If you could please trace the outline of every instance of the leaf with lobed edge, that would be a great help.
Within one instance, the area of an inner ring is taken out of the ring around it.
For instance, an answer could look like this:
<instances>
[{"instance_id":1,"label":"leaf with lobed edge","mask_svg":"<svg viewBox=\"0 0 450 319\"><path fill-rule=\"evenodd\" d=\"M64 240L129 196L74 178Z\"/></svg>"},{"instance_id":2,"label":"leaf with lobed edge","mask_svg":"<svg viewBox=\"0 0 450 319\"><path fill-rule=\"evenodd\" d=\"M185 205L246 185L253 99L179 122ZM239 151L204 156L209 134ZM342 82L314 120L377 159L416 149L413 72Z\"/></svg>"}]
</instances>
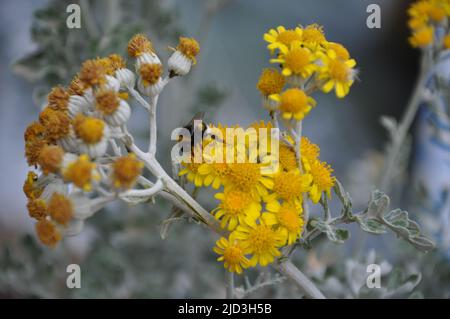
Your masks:
<instances>
[{"instance_id":1,"label":"leaf with lobed edge","mask_svg":"<svg viewBox=\"0 0 450 319\"><path fill-rule=\"evenodd\" d=\"M419 225L410 219L408 212L400 209L388 210L390 200L388 196L379 190L375 190L373 193L366 212L357 216L357 221L362 230L374 234L384 234L388 228L398 236L402 238L414 246L418 250L422 252L427 252L434 249L435 245L433 241L421 233Z\"/></svg>"}]
</instances>

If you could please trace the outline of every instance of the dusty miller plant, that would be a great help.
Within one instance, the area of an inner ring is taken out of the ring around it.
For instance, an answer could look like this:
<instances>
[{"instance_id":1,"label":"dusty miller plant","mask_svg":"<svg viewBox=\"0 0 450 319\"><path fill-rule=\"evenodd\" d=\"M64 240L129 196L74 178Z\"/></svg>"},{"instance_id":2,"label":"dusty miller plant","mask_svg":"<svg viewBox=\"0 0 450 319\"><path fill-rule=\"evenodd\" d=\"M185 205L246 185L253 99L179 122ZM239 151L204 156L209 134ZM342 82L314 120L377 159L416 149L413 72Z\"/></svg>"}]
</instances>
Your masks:
<instances>
[{"instance_id":1,"label":"dusty miller plant","mask_svg":"<svg viewBox=\"0 0 450 319\"><path fill-rule=\"evenodd\" d=\"M356 223L366 232L380 234L391 231L424 253L433 248L433 243L421 233L418 225L402 209L389 209L389 196L379 191L374 191L366 209L358 214L353 212L350 198L328 164L319 160L319 147L303 136L302 122L317 104L311 94L321 91L327 93L334 90L338 99L347 96L356 76L355 61L341 44L327 40L321 27L317 25L287 29L281 26L263 35L273 56L271 62L281 66L281 71L274 68L264 70L257 85L263 96L263 106L268 109L271 121L254 123L241 140L227 133L243 128L193 122L171 137L180 137L183 155L179 161L172 151L172 173L168 173L156 158L158 135L156 113L159 96L169 83L188 74L195 65L201 47L194 38L181 37L166 64L162 63L154 48L154 44L143 34L134 35L128 43L127 52L134 65L135 73L127 68L125 59L119 53L87 60L67 87L54 86L47 98L47 104L39 115L39 120L30 124L25 133L26 158L30 166L35 166L39 171L30 171L24 185L30 216L36 220L36 232L41 242L52 247L58 245L64 237L77 235L84 229L85 221L111 202L119 200L133 204L152 203L164 199L173 205L175 211L187 213L192 220L206 227L220 236L214 249L227 270L227 297L247 296L254 288L278 282L277 278L247 286L242 292L234 288L234 273L240 274L247 268L271 265L310 298L325 298L319 288L289 260L297 247L311 248L315 238L324 233L331 242L342 243L349 238L349 231L339 227L343 224ZM132 110L128 102L132 98L147 112L149 127L148 145L144 150L137 145L127 126ZM215 197L221 202L210 213L195 198L199 187L210 187L217 191ZM332 191L340 201L342 209L339 214L333 214L329 206ZM309 205L317 205L324 211L321 216L312 215ZM186 190L184 177L196 187L193 193ZM202 136L198 145L195 137L199 130ZM227 155L226 163L219 155L223 150ZM227 157L231 149L231 161Z\"/></svg>"}]
</instances>

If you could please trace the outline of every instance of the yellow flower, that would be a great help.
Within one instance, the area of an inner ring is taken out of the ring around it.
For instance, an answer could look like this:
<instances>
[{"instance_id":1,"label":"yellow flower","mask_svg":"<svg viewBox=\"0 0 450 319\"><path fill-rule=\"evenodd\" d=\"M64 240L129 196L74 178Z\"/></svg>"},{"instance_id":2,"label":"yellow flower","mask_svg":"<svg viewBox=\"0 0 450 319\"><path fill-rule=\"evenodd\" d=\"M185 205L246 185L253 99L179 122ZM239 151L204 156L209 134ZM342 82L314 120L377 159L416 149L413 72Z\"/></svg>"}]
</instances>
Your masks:
<instances>
[{"instance_id":1,"label":"yellow flower","mask_svg":"<svg viewBox=\"0 0 450 319\"><path fill-rule=\"evenodd\" d=\"M118 54L112 54L107 57L107 58L109 61L110 67L115 71L126 67L126 62L122 56Z\"/></svg>"},{"instance_id":2,"label":"yellow flower","mask_svg":"<svg viewBox=\"0 0 450 319\"><path fill-rule=\"evenodd\" d=\"M324 82L322 88L323 92L328 93L334 88L338 98L344 98L349 92L349 90L354 81L356 73L354 69L356 62L354 59L349 59L345 60L339 57L334 50L328 50L326 54L322 53L319 54L324 64L320 69L320 73L318 79Z\"/></svg>"},{"instance_id":3,"label":"yellow flower","mask_svg":"<svg viewBox=\"0 0 450 319\"><path fill-rule=\"evenodd\" d=\"M75 118L73 124L75 133L77 137L81 139L84 143L89 144L96 144L100 142L104 137L105 122L99 119L92 117L85 116L79 113Z\"/></svg>"},{"instance_id":4,"label":"yellow flower","mask_svg":"<svg viewBox=\"0 0 450 319\"><path fill-rule=\"evenodd\" d=\"M255 200L259 201L261 197L267 196L268 192L273 186L273 182L269 175L261 171L263 164L255 163L233 163L229 165L230 173L227 177L225 182L225 186L229 186L234 187L247 192L252 195Z\"/></svg>"},{"instance_id":5,"label":"yellow flower","mask_svg":"<svg viewBox=\"0 0 450 319\"><path fill-rule=\"evenodd\" d=\"M271 29L266 33L265 33L263 37L265 41L270 44L266 47L273 53L275 49L277 49L289 47L292 42L297 41L302 41L302 33L303 33L302 29L298 27L293 30L291 29L287 29L283 26L280 26L275 29Z\"/></svg>"},{"instance_id":6,"label":"yellow flower","mask_svg":"<svg viewBox=\"0 0 450 319\"><path fill-rule=\"evenodd\" d=\"M89 87L96 85L100 85L106 83L106 70L103 62L98 60L88 60L84 62L80 71L79 76L80 81L85 85Z\"/></svg>"},{"instance_id":7,"label":"yellow flower","mask_svg":"<svg viewBox=\"0 0 450 319\"><path fill-rule=\"evenodd\" d=\"M141 161L136 158L135 154L131 153L115 160L115 161L112 165L112 174L111 178L113 183L113 186L117 188L124 188L128 189L132 187L135 183L138 177L142 172L144 165Z\"/></svg>"},{"instance_id":8,"label":"yellow flower","mask_svg":"<svg viewBox=\"0 0 450 319\"><path fill-rule=\"evenodd\" d=\"M199 174L204 176L204 179L202 183L206 186L210 186L211 185L213 189L217 189L223 184L225 179L229 175L230 171L228 164L224 163L204 163L199 165L197 171ZM193 180L195 181L195 176ZM188 177L189 180L189 174ZM200 182L200 177L199 180Z\"/></svg>"},{"instance_id":9,"label":"yellow flower","mask_svg":"<svg viewBox=\"0 0 450 319\"><path fill-rule=\"evenodd\" d=\"M409 39L410 44L414 47L425 48L433 44L434 38L434 27L432 26L428 26L417 30L417 31L413 32L412 36Z\"/></svg>"},{"instance_id":10,"label":"yellow flower","mask_svg":"<svg viewBox=\"0 0 450 319\"><path fill-rule=\"evenodd\" d=\"M25 143L25 156L29 165L30 166L37 165L38 159L41 151L44 147L48 145L46 140L44 139L34 139Z\"/></svg>"},{"instance_id":11,"label":"yellow flower","mask_svg":"<svg viewBox=\"0 0 450 319\"><path fill-rule=\"evenodd\" d=\"M282 199L286 201L292 201L297 204L301 204L302 200L302 194L307 192L311 189L312 176L309 174L301 174L298 168L287 172L283 171L276 174L273 178L273 193L267 196L264 200L269 203L277 199Z\"/></svg>"},{"instance_id":12,"label":"yellow flower","mask_svg":"<svg viewBox=\"0 0 450 319\"><path fill-rule=\"evenodd\" d=\"M62 170L62 174L65 180L71 182L76 186L86 191L92 191L92 180L98 180L101 176L95 171L96 164L90 161L88 156L86 154L82 154L73 162L68 164L67 167Z\"/></svg>"},{"instance_id":13,"label":"yellow flower","mask_svg":"<svg viewBox=\"0 0 450 319\"><path fill-rule=\"evenodd\" d=\"M154 51L153 46L150 40L143 34L137 34L133 36L133 38L129 41L128 45L127 50L130 57L137 57L141 56L143 53L153 53Z\"/></svg>"},{"instance_id":14,"label":"yellow flower","mask_svg":"<svg viewBox=\"0 0 450 319\"><path fill-rule=\"evenodd\" d=\"M421 1L418 1L412 4L408 10L410 18L408 22L410 28L415 29L421 28L432 22L441 23L450 12L450 3L445 0L425 0Z\"/></svg>"},{"instance_id":15,"label":"yellow flower","mask_svg":"<svg viewBox=\"0 0 450 319\"><path fill-rule=\"evenodd\" d=\"M325 45L327 42L323 31L323 27L318 25L319 24L312 24L307 26L303 29L302 40L305 46L313 50L316 50L318 46L323 45Z\"/></svg>"},{"instance_id":16,"label":"yellow flower","mask_svg":"<svg viewBox=\"0 0 450 319\"><path fill-rule=\"evenodd\" d=\"M282 169L288 171L295 169L298 167L298 163L295 152L293 148L283 143L281 143L279 149L279 158L280 164Z\"/></svg>"},{"instance_id":17,"label":"yellow flower","mask_svg":"<svg viewBox=\"0 0 450 319\"><path fill-rule=\"evenodd\" d=\"M179 51L193 62L193 64L196 64L196 56L199 54L200 50L200 46L198 42L193 38L184 37L180 37L179 39L179 43L177 46L176 50Z\"/></svg>"},{"instance_id":18,"label":"yellow flower","mask_svg":"<svg viewBox=\"0 0 450 319\"><path fill-rule=\"evenodd\" d=\"M271 226L266 224L264 220L255 221L248 217L243 225L241 223L233 233L236 239L240 241L246 254L252 254L249 264L253 267L259 263L262 266L266 266L274 261L275 258L281 256L279 249L283 244L284 240L282 234Z\"/></svg>"},{"instance_id":19,"label":"yellow flower","mask_svg":"<svg viewBox=\"0 0 450 319\"><path fill-rule=\"evenodd\" d=\"M53 220L62 225L67 225L72 218L74 212L73 205L71 199L62 194L55 192L50 198L47 204L47 210L52 219Z\"/></svg>"},{"instance_id":20,"label":"yellow flower","mask_svg":"<svg viewBox=\"0 0 450 319\"><path fill-rule=\"evenodd\" d=\"M62 162L64 154L64 152L61 147L54 145L48 145L43 147L39 155L38 159L38 163L42 170L45 175L49 173L56 173L58 172Z\"/></svg>"},{"instance_id":21,"label":"yellow flower","mask_svg":"<svg viewBox=\"0 0 450 319\"><path fill-rule=\"evenodd\" d=\"M142 78L144 87L151 85L155 85L160 80L161 76L163 73L162 65L159 63L146 63L142 64L139 71Z\"/></svg>"},{"instance_id":22,"label":"yellow flower","mask_svg":"<svg viewBox=\"0 0 450 319\"><path fill-rule=\"evenodd\" d=\"M45 201L41 199L29 199L27 205L28 212L30 217L37 219L35 220L40 220L45 218L48 214L47 213L47 207Z\"/></svg>"},{"instance_id":23,"label":"yellow flower","mask_svg":"<svg viewBox=\"0 0 450 319\"><path fill-rule=\"evenodd\" d=\"M66 90L62 87L61 86L57 86L53 88L52 89L47 98L48 100L48 106L53 109L59 111L67 111L68 107L69 95Z\"/></svg>"},{"instance_id":24,"label":"yellow flower","mask_svg":"<svg viewBox=\"0 0 450 319\"><path fill-rule=\"evenodd\" d=\"M310 111L316 104L316 101L311 97L306 94L303 90L296 88L287 89L287 90L280 94L274 94L269 97L279 103L279 109L284 119L289 119L293 118L296 120L302 120Z\"/></svg>"},{"instance_id":25,"label":"yellow flower","mask_svg":"<svg viewBox=\"0 0 450 319\"><path fill-rule=\"evenodd\" d=\"M278 201L274 201L266 206L268 212L262 213L261 219L264 220L267 225L277 226L281 233L285 239L285 243L289 245L293 244L300 236L303 230L304 225L304 221L301 215L302 211L301 205L297 207L295 204L288 202L283 202L281 205Z\"/></svg>"},{"instance_id":26,"label":"yellow flower","mask_svg":"<svg viewBox=\"0 0 450 319\"><path fill-rule=\"evenodd\" d=\"M48 220L44 219L42 219L37 222L35 226L36 232L41 242L46 245L52 247L54 247L62 238L61 234L54 223Z\"/></svg>"},{"instance_id":27,"label":"yellow flower","mask_svg":"<svg viewBox=\"0 0 450 319\"><path fill-rule=\"evenodd\" d=\"M39 121L44 128L46 137L49 141L54 142L69 135L70 127L70 119L68 115L63 111L58 111L53 109L47 106L39 115Z\"/></svg>"},{"instance_id":28,"label":"yellow flower","mask_svg":"<svg viewBox=\"0 0 450 319\"><path fill-rule=\"evenodd\" d=\"M95 97L96 99L96 109L100 112L105 115L110 115L114 113L119 107L119 98L117 93L111 90L103 89L102 89L97 92Z\"/></svg>"},{"instance_id":29,"label":"yellow flower","mask_svg":"<svg viewBox=\"0 0 450 319\"><path fill-rule=\"evenodd\" d=\"M272 68L265 68L262 73L257 84L257 87L260 91L263 96L268 96L272 94L277 94L281 92L285 84L285 79L276 69Z\"/></svg>"},{"instance_id":30,"label":"yellow flower","mask_svg":"<svg viewBox=\"0 0 450 319\"><path fill-rule=\"evenodd\" d=\"M446 13L444 9L444 8L435 5L430 9L429 14L430 18L436 22L440 22L446 17Z\"/></svg>"},{"instance_id":31,"label":"yellow flower","mask_svg":"<svg viewBox=\"0 0 450 319\"><path fill-rule=\"evenodd\" d=\"M310 197L313 202L316 203L320 200L322 192L325 192L329 198L331 195L331 189L335 183L335 179L332 175L333 170L326 162L322 162L318 160L316 160L310 163L310 169L309 173L311 174L313 181L312 186L310 192Z\"/></svg>"},{"instance_id":32,"label":"yellow flower","mask_svg":"<svg viewBox=\"0 0 450 319\"><path fill-rule=\"evenodd\" d=\"M281 53L277 58L269 60L272 63L277 63L282 65L282 74L287 77L293 75L299 76L305 79L309 77L316 69L317 67L315 63L316 57L309 49L302 46L301 42L296 42L291 43L289 47L283 47L280 49Z\"/></svg>"},{"instance_id":33,"label":"yellow flower","mask_svg":"<svg viewBox=\"0 0 450 319\"><path fill-rule=\"evenodd\" d=\"M212 212L216 219L221 220L221 227L226 228L230 231L234 230L238 224L244 223L244 218L251 218L256 220L259 216L262 207L260 203L255 201L252 196L248 192L236 189L225 188L224 192L215 194L215 198L220 200L220 204Z\"/></svg>"},{"instance_id":34,"label":"yellow flower","mask_svg":"<svg viewBox=\"0 0 450 319\"><path fill-rule=\"evenodd\" d=\"M216 260L224 262L224 266L228 271L240 274L244 269L249 267L249 261L244 254L244 250L239 242L230 236L229 240L223 237L216 241L216 245L213 249L217 254L222 255Z\"/></svg>"},{"instance_id":35,"label":"yellow flower","mask_svg":"<svg viewBox=\"0 0 450 319\"><path fill-rule=\"evenodd\" d=\"M82 96L88 88L88 86L81 81L78 75L76 75L72 80L68 87L68 93L71 95L77 95Z\"/></svg>"},{"instance_id":36,"label":"yellow flower","mask_svg":"<svg viewBox=\"0 0 450 319\"><path fill-rule=\"evenodd\" d=\"M350 55L347 49L341 44L333 42L328 42L327 45L329 47L327 48L332 50L336 53L337 57L343 60L348 60L350 59Z\"/></svg>"},{"instance_id":37,"label":"yellow flower","mask_svg":"<svg viewBox=\"0 0 450 319\"><path fill-rule=\"evenodd\" d=\"M25 142L29 142L36 139L44 139L45 137L45 128L41 123L37 122L31 122L33 123L29 124L25 131L24 136L24 138Z\"/></svg>"},{"instance_id":38,"label":"yellow flower","mask_svg":"<svg viewBox=\"0 0 450 319\"><path fill-rule=\"evenodd\" d=\"M313 143L306 137L302 136L300 148L301 148L301 153L302 163L305 168L308 172L309 168L309 163L310 163L314 161L319 157L320 153L320 149L318 145Z\"/></svg>"},{"instance_id":39,"label":"yellow flower","mask_svg":"<svg viewBox=\"0 0 450 319\"><path fill-rule=\"evenodd\" d=\"M36 185L37 179L38 179L36 174L35 173L30 171L29 173L28 171L27 177L24 183L23 187L23 191L27 198L30 199L35 199L39 197L42 193L43 192L43 188L41 188Z\"/></svg>"},{"instance_id":40,"label":"yellow flower","mask_svg":"<svg viewBox=\"0 0 450 319\"><path fill-rule=\"evenodd\" d=\"M179 172L179 176L184 176L185 174L188 181L193 183L196 187L201 187L204 185L205 175L201 174L199 171L199 169L202 164L203 163L194 163L192 159L190 163L184 162L181 163L184 168Z\"/></svg>"},{"instance_id":41,"label":"yellow flower","mask_svg":"<svg viewBox=\"0 0 450 319\"><path fill-rule=\"evenodd\" d=\"M36 165L41 151L48 143L45 134L46 128L42 124L37 122L32 122L26 129L24 134L25 146L25 156L29 165Z\"/></svg>"},{"instance_id":42,"label":"yellow flower","mask_svg":"<svg viewBox=\"0 0 450 319\"><path fill-rule=\"evenodd\" d=\"M444 38L443 42L444 46L446 49L450 49L450 34L447 34Z\"/></svg>"}]
</instances>

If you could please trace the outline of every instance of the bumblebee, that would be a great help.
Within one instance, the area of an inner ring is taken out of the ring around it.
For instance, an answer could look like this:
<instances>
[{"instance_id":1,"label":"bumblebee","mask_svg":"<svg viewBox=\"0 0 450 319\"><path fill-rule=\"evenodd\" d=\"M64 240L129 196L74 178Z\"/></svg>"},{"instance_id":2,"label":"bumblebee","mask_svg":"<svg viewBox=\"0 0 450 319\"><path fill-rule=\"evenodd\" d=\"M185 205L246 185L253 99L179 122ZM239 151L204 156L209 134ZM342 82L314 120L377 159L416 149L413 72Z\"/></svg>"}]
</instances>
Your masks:
<instances>
[{"instance_id":1,"label":"bumblebee","mask_svg":"<svg viewBox=\"0 0 450 319\"><path fill-rule=\"evenodd\" d=\"M196 132L203 140L205 132L207 131L208 127L203 121L205 113L203 112L199 112L194 115L194 116L187 124L182 127L188 130L190 134L189 138L191 143L191 150L193 151L194 147L201 141L195 141L194 137ZM181 142L185 136L181 135L180 135L177 142ZM197 121L201 121L201 123L194 123Z\"/></svg>"}]
</instances>

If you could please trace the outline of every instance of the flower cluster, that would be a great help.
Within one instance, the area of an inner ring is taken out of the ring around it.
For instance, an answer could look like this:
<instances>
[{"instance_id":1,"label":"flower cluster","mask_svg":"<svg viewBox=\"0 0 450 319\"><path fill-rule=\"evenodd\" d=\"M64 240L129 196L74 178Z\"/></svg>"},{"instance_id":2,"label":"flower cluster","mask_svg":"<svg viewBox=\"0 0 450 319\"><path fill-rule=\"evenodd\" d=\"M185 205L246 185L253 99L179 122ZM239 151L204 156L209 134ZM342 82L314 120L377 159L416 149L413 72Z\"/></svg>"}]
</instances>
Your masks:
<instances>
[{"instance_id":1,"label":"flower cluster","mask_svg":"<svg viewBox=\"0 0 450 319\"><path fill-rule=\"evenodd\" d=\"M36 220L36 233L43 244L54 247L64 236L77 234L81 231L85 219L91 216L109 202L125 194L135 185L142 173L144 163L138 159L136 155L128 150L126 140L130 138L126 125L131 115L131 108L128 101L130 94L136 97L135 84L141 94L151 97L158 95L170 77L184 75L188 73L199 51L199 44L193 39L181 37L178 45L168 61L168 76L164 77L163 68L150 40L145 35L137 34L128 43L128 53L135 63L135 73L127 68L125 59L117 53L85 61L78 73L67 87L55 86L48 95L46 105L40 113L38 119L27 127L24 134L25 144L25 156L29 165L34 167L38 172L30 171L27 177L23 189L28 199L27 207L30 216Z\"/></svg>"},{"instance_id":2,"label":"flower cluster","mask_svg":"<svg viewBox=\"0 0 450 319\"><path fill-rule=\"evenodd\" d=\"M321 28L315 25L289 30L279 27L270 31L263 36L269 44L268 48L272 54L277 54L277 58L270 61L280 65L281 71L274 68L263 70L257 86L263 96L263 106L269 110L273 120L267 123L263 121L255 123L245 130L253 129L257 130L255 143L250 142L251 138L236 140L225 133L227 129L245 131L238 126L229 127L209 125L207 131L217 131L211 135L221 138L211 138L207 133L202 145L194 146L202 149L197 153L203 155L197 161L192 157L182 163L183 169L179 172L197 187L210 187L216 191L215 197L219 204L211 212L229 234L219 239L214 249L228 271L240 273L246 268L258 265L266 266L282 255L282 248L295 243L302 235L305 226L304 209L307 201L317 204L324 197L329 197L331 188L335 185L332 167L319 159L320 151L319 147L293 128L295 123L299 123L316 104L310 93L320 89L328 93L333 87L340 98L347 94L355 76L354 61L342 45L327 41ZM227 146L233 149L234 159L240 156L248 161L211 161L211 153L228 153ZM287 130L275 136L268 133L263 135L264 130L279 129L278 122L275 116L276 112L280 113ZM265 169L274 158L278 165ZM211 144L221 144L219 148L211 147ZM264 148L268 153L259 152Z\"/></svg>"},{"instance_id":3,"label":"flower cluster","mask_svg":"<svg viewBox=\"0 0 450 319\"><path fill-rule=\"evenodd\" d=\"M334 89L339 98L346 96L356 77L356 72L354 68L356 64L355 60L351 58L347 49L341 44L328 41L321 26L315 24L304 27L299 26L294 29L287 29L282 26L269 30L264 36L264 40L269 43L268 48L275 57L270 61L281 66L281 72L275 69L265 69L257 86L265 99L264 103L269 110L279 110L284 118L289 119L293 117L297 120L302 120L315 105L315 101L309 96L314 90L321 89L325 94ZM286 83L294 87L282 92Z\"/></svg>"},{"instance_id":4,"label":"flower cluster","mask_svg":"<svg viewBox=\"0 0 450 319\"><path fill-rule=\"evenodd\" d=\"M433 48L436 50L446 49L450 49L450 34L448 28L448 22L450 15L450 1L446 0L419 0L411 5L408 11L409 19L408 24L412 32L412 34L409 41L412 46L424 49Z\"/></svg>"}]
</instances>

